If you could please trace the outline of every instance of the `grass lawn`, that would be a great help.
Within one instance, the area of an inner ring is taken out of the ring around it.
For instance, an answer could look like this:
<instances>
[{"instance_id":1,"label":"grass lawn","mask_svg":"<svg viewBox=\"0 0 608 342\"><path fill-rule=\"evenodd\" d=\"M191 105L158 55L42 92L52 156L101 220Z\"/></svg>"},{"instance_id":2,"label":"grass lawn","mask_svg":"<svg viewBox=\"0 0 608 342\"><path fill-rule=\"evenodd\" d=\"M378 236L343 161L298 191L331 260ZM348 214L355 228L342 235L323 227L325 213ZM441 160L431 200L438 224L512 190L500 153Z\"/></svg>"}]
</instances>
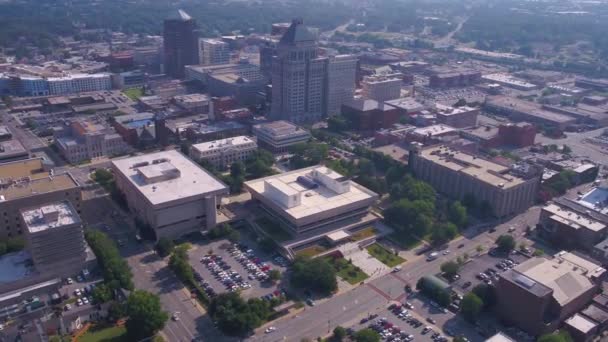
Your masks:
<instances>
[{"instance_id":1,"label":"grass lawn","mask_svg":"<svg viewBox=\"0 0 608 342\"><path fill-rule=\"evenodd\" d=\"M291 235L281 228L280 223L273 220L265 216L255 220L255 223L271 237L278 242L282 242L291 239Z\"/></svg>"},{"instance_id":2,"label":"grass lawn","mask_svg":"<svg viewBox=\"0 0 608 342\"><path fill-rule=\"evenodd\" d=\"M416 247L421 244L420 240L408 234L402 234L395 232L385 237L389 240L401 248L405 250L409 250Z\"/></svg>"},{"instance_id":3,"label":"grass lawn","mask_svg":"<svg viewBox=\"0 0 608 342\"><path fill-rule=\"evenodd\" d=\"M126 336L126 328L123 326L114 326L110 327L100 329L93 327L89 330L82 336L77 340L80 342L127 342L128 340Z\"/></svg>"},{"instance_id":4,"label":"grass lawn","mask_svg":"<svg viewBox=\"0 0 608 342\"><path fill-rule=\"evenodd\" d=\"M124 94L131 99L135 101L136 100L144 95L142 88L131 88L123 91Z\"/></svg>"},{"instance_id":5,"label":"grass lawn","mask_svg":"<svg viewBox=\"0 0 608 342\"><path fill-rule=\"evenodd\" d=\"M405 260L399 256L395 255L385 248L377 243L375 243L367 247L367 251L374 257L383 263L390 267L394 267L404 262Z\"/></svg>"},{"instance_id":6,"label":"grass lawn","mask_svg":"<svg viewBox=\"0 0 608 342\"><path fill-rule=\"evenodd\" d=\"M298 256L302 256L312 258L326 251L327 249L326 247L321 245L316 244L311 246L310 246L297 251L295 254Z\"/></svg>"},{"instance_id":7,"label":"grass lawn","mask_svg":"<svg viewBox=\"0 0 608 342\"><path fill-rule=\"evenodd\" d=\"M354 241L359 241L372 236L376 234L377 230L373 227L368 227L357 231L351 235L351 240Z\"/></svg>"},{"instance_id":8,"label":"grass lawn","mask_svg":"<svg viewBox=\"0 0 608 342\"><path fill-rule=\"evenodd\" d=\"M358 284L369 277L366 273L365 273L358 267L349 262L343 258L339 258L327 257L328 260L336 270L338 276L352 285Z\"/></svg>"}]
</instances>

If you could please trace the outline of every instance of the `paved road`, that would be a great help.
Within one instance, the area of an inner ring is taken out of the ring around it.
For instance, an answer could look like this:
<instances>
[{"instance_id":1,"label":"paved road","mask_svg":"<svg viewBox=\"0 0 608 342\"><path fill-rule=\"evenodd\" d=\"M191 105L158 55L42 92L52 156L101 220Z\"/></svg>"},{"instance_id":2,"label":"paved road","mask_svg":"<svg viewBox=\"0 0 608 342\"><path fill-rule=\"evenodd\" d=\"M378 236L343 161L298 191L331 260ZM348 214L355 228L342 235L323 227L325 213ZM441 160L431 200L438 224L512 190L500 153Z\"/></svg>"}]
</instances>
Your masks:
<instances>
[{"instance_id":1,"label":"paved road","mask_svg":"<svg viewBox=\"0 0 608 342\"><path fill-rule=\"evenodd\" d=\"M86 210L96 210L96 215L87 215L87 217L99 217L104 219L91 222L93 227L100 227L104 223L109 226L108 235L117 240L126 241L119 251L131 266L135 288L146 290L159 295L163 308L171 314L178 311L179 321L169 320L163 330L164 334L170 342L211 341L231 341L219 333L214 327L209 317L201 307L197 307L196 303L182 284L169 269L166 261L161 259L149 246L136 242L134 238L133 222L128 222L121 218L112 217L111 213L119 210L108 197L93 198L94 204L88 205Z\"/></svg>"},{"instance_id":2,"label":"paved road","mask_svg":"<svg viewBox=\"0 0 608 342\"><path fill-rule=\"evenodd\" d=\"M556 139L544 136L541 134L537 134L536 138L536 142L546 144L567 145L572 149L573 155L580 157L587 158L593 161L601 163L603 161L608 157L608 150L594 144L584 142L585 139L595 137L602 134L604 128L596 130L578 133L567 132L565 138Z\"/></svg>"},{"instance_id":3,"label":"paved road","mask_svg":"<svg viewBox=\"0 0 608 342\"><path fill-rule=\"evenodd\" d=\"M449 255L440 257L433 261L427 262L424 256L418 256L404 264L400 272L387 274L358 287L349 292L337 295L306 309L295 316L291 316L272 323L278 329L274 333L266 335L263 327L248 341L273 341L292 340L297 341L303 338L314 338L327 335L338 325L346 327L352 326L358 323L360 319L373 313L380 313L393 300L403 300L405 296L404 287L408 283L414 286L417 280L422 276L439 272L440 265L447 260L453 259L460 254L467 253L472 256L476 254L477 246L482 245L486 249L492 246L497 236L506 232L512 225L518 230L514 233L519 240L523 239L523 232L527 225L534 225L538 219L539 207L533 207L526 212L496 227L496 232L492 233L471 231L465 232L463 237L450 243L447 248L452 251ZM474 331L473 327L450 315L441 320L437 319L438 325L443 328L449 327L456 333L465 335L472 341L480 341L484 339ZM424 315L430 314L427 306L416 309L419 314ZM465 244L462 248L457 248L461 244Z\"/></svg>"}]
</instances>

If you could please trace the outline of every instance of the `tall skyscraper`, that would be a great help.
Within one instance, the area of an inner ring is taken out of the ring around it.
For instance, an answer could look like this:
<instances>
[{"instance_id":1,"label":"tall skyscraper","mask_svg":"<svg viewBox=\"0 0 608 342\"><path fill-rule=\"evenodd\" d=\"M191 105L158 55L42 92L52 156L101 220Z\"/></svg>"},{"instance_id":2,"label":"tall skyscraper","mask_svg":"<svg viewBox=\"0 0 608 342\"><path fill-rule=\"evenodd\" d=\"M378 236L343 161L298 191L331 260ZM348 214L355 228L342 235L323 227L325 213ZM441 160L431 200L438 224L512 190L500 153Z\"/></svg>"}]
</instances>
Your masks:
<instances>
[{"instance_id":1,"label":"tall skyscraper","mask_svg":"<svg viewBox=\"0 0 608 342\"><path fill-rule=\"evenodd\" d=\"M327 99L326 114L330 116L340 114L342 104L352 100L354 95L356 81L357 57L352 55L339 55L335 56L330 56L328 60L327 73Z\"/></svg>"},{"instance_id":2,"label":"tall skyscraper","mask_svg":"<svg viewBox=\"0 0 608 342\"><path fill-rule=\"evenodd\" d=\"M339 114L341 105L347 100L352 99L355 89L356 57L348 55L342 55L326 57L319 56L315 35L308 30L301 19L294 19L289 27L275 48L269 49L267 56L261 50L261 57L267 57L273 54L271 66L272 72L272 95L271 118L287 120L295 123L316 122L329 115Z\"/></svg>"},{"instance_id":3,"label":"tall skyscraper","mask_svg":"<svg viewBox=\"0 0 608 342\"><path fill-rule=\"evenodd\" d=\"M277 45L277 55L273 57L272 66L272 97L271 118L288 120L296 123L319 121L325 115L325 85L327 58L318 57L317 44L315 37L304 25L302 19L294 19L292 23Z\"/></svg>"},{"instance_id":4,"label":"tall skyscraper","mask_svg":"<svg viewBox=\"0 0 608 342\"><path fill-rule=\"evenodd\" d=\"M198 64L198 35L196 21L183 10L177 10L164 21L163 29L164 45L164 73L175 78L184 78L184 67L187 65Z\"/></svg>"}]
</instances>

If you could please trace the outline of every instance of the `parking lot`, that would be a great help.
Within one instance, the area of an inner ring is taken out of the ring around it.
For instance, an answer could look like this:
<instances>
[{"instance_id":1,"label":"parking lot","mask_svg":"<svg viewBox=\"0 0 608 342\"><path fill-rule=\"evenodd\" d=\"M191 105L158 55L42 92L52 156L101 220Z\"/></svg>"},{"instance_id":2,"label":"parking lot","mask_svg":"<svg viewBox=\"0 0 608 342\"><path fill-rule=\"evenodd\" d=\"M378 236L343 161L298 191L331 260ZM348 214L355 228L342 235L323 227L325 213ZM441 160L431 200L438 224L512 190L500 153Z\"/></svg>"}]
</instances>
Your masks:
<instances>
[{"instance_id":1,"label":"parking lot","mask_svg":"<svg viewBox=\"0 0 608 342\"><path fill-rule=\"evenodd\" d=\"M93 304L92 292L96 285L102 282L102 278L94 275L88 275L86 278L79 274L75 276L64 279L64 285L57 291L62 298L62 302L66 303L64 306L64 311L74 311L81 307L85 307Z\"/></svg>"},{"instance_id":2,"label":"parking lot","mask_svg":"<svg viewBox=\"0 0 608 342\"><path fill-rule=\"evenodd\" d=\"M498 280L498 274L526 260L527 257L519 253L512 253L508 256L499 255L493 256L489 254L484 254L478 257L472 259L461 267L459 272L460 278L456 281L452 283L453 290L461 294L465 294L480 283L493 284ZM497 266L501 264L506 266Z\"/></svg>"},{"instance_id":3,"label":"parking lot","mask_svg":"<svg viewBox=\"0 0 608 342\"><path fill-rule=\"evenodd\" d=\"M414 295L408 299L404 300L399 304L394 303L388 306L376 315L362 319L359 323L352 327L353 330L358 330L366 328L370 328L378 332L384 340L397 341L448 341L449 337L444 335L438 327L443 325L442 323L447 321L453 318L453 314L444 312L434 307L428 306L423 298Z\"/></svg>"},{"instance_id":4,"label":"parking lot","mask_svg":"<svg viewBox=\"0 0 608 342\"><path fill-rule=\"evenodd\" d=\"M278 286L268 279L269 270L277 270L283 274L286 264L285 259L276 259L269 256L256 249L250 242L242 242L238 244L234 244L225 239L208 243L195 244L189 252L190 261L195 271L195 277L205 289L208 295L213 296L224 292L241 290L242 297L249 298L259 297L269 299L273 296L281 294Z\"/></svg>"}]
</instances>

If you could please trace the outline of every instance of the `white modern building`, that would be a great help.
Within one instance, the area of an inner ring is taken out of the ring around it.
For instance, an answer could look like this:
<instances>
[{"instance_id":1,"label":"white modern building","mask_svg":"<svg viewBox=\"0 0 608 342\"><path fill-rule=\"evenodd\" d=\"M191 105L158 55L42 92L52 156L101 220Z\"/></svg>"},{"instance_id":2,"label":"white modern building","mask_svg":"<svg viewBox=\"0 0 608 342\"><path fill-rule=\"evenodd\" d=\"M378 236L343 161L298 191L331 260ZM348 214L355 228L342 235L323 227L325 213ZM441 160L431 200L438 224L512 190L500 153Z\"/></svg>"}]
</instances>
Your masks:
<instances>
[{"instance_id":1,"label":"white modern building","mask_svg":"<svg viewBox=\"0 0 608 342\"><path fill-rule=\"evenodd\" d=\"M397 99L401 97L401 91L402 79L393 75L380 75L376 76L366 76L361 83L362 91L362 96L367 99L372 99L381 102Z\"/></svg>"},{"instance_id":2,"label":"white modern building","mask_svg":"<svg viewBox=\"0 0 608 342\"><path fill-rule=\"evenodd\" d=\"M200 38L199 41L199 48L200 64L205 65L209 65L226 64L230 62L230 52L228 44L220 40L216 39Z\"/></svg>"},{"instance_id":3,"label":"white modern building","mask_svg":"<svg viewBox=\"0 0 608 342\"><path fill-rule=\"evenodd\" d=\"M262 208L272 217L279 221L282 227L293 236L308 234L312 236L319 235L365 224L369 224L376 219L369 220L369 210L371 206L378 198L377 194L324 166L315 166L250 181L244 183L245 188L249 191L254 199L260 202Z\"/></svg>"},{"instance_id":4,"label":"white modern building","mask_svg":"<svg viewBox=\"0 0 608 342\"><path fill-rule=\"evenodd\" d=\"M196 144L191 146L190 154L191 158L197 161L205 160L209 162L215 167L219 169L223 169L238 161L243 162L249 158L257 149L257 142L250 137L244 136L235 137Z\"/></svg>"},{"instance_id":5,"label":"white modern building","mask_svg":"<svg viewBox=\"0 0 608 342\"><path fill-rule=\"evenodd\" d=\"M205 230L214 227L217 221L217 213L218 197L228 194L228 187L198 165L175 150L170 150L121 159L112 160L112 168L114 172L117 187L125 195L130 210L141 220L155 230L157 238L165 237L176 238L186 233Z\"/></svg>"},{"instance_id":6,"label":"white modern building","mask_svg":"<svg viewBox=\"0 0 608 342\"><path fill-rule=\"evenodd\" d=\"M111 74L101 73L96 74L75 74L62 77L51 77L47 78L49 93L51 95L61 95L93 91L108 90L112 89L112 79Z\"/></svg>"},{"instance_id":7,"label":"white modern building","mask_svg":"<svg viewBox=\"0 0 608 342\"><path fill-rule=\"evenodd\" d=\"M341 105L353 99L356 81L357 57L352 55L338 55L336 56L331 56L328 61L327 74L327 115L335 115L340 114Z\"/></svg>"},{"instance_id":8,"label":"white modern building","mask_svg":"<svg viewBox=\"0 0 608 342\"><path fill-rule=\"evenodd\" d=\"M287 121L280 120L269 123L254 125L252 130L258 141L259 146L268 150L273 153L282 153L287 152L288 148L293 145L307 142L310 138L310 133L304 129Z\"/></svg>"}]
</instances>

